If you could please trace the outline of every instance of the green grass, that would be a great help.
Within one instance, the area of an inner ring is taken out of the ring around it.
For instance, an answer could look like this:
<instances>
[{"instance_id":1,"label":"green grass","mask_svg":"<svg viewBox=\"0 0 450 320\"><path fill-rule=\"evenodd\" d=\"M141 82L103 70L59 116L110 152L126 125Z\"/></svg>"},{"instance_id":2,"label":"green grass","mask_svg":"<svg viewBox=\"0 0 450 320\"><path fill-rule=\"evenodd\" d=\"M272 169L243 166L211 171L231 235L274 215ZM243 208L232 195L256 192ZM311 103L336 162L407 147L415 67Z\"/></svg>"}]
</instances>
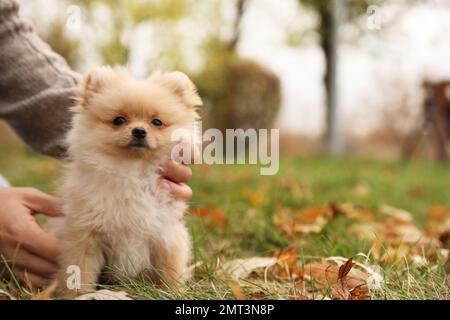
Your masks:
<instances>
[{"instance_id":1,"label":"green grass","mask_svg":"<svg viewBox=\"0 0 450 320\"><path fill-rule=\"evenodd\" d=\"M425 210L436 204L450 206L450 166L423 161L403 162L388 162L369 159L357 159L314 157L304 158L281 156L280 173L275 176L260 176L258 167L241 165L231 166L194 166L194 179L190 184L195 192L190 207L197 208L215 207L226 214L227 223L224 227L213 223L208 219L187 215L187 221L193 239L194 261L203 263L195 272L194 280L178 290L157 287L137 279L119 278L120 284L113 289L124 289L136 298L165 299L234 299L227 280L217 276L214 271L218 263L238 258L257 256L272 256L274 252L291 247L298 247L299 263L320 257L339 256L350 257L360 253L368 253L372 243L359 240L348 234L347 229L353 222L342 216L331 221L320 234L300 237L288 237L279 232L272 221L279 205L294 209L323 204L331 201L350 202L375 210L382 203L405 209L412 213L418 226L423 228L426 221ZM384 281L381 289L371 292L371 297L377 299L450 299L448 268L444 261L437 261L422 267L408 264L382 265ZM15 186L33 186L53 194L60 166L58 162L28 151L24 146L8 138L0 139L0 170ZM267 282L250 278L241 285L248 298L257 292L267 298L287 299L295 285L289 280L283 280ZM0 288L26 299L28 293L11 282L2 282ZM370 192L365 199L354 193L353 186L363 183ZM297 182L299 187L297 191L286 185L289 179Z\"/></svg>"}]
</instances>

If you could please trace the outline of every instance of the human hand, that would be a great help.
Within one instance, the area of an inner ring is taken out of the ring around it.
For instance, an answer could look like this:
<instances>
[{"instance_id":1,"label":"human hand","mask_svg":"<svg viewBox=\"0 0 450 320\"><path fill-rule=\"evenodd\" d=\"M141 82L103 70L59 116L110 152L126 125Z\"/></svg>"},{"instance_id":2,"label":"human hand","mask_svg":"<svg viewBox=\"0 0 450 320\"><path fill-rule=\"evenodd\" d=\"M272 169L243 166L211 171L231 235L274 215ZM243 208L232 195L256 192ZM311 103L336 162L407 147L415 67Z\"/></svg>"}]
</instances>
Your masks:
<instances>
[{"instance_id":1,"label":"human hand","mask_svg":"<svg viewBox=\"0 0 450 320\"><path fill-rule=\"evenodd\" d=\"M186 184L192 177L192 170L188 167L182 164L177 163L170 160L165 162L162 166L162 174L163 178L160 182L160 187L169 189L171 194L175 199L180 200L190 200L192 196L192 189Z\"/></svg>"},{"instance_id":2,"label":"human hand","mask_svg":"<svg viewBox=\"0 0 450 320\"><path fill-rule=\"evenodd\" d=\"M49 277L57 271L57 264L56 259L59 253L60 244L58 239L48 234L39 226L34 217L38 213L44 214L50 216L62 216L61 201L54 197L32 188L11 188L0 188L0 256L4 256L0 261L0 274L3 268L4 276L10 276L1 263L6 260L9 266L13 266L13 273L20 279L26 282L30 281L34 286L41 287L48 283Z\"/></svg>"}]
</instances>

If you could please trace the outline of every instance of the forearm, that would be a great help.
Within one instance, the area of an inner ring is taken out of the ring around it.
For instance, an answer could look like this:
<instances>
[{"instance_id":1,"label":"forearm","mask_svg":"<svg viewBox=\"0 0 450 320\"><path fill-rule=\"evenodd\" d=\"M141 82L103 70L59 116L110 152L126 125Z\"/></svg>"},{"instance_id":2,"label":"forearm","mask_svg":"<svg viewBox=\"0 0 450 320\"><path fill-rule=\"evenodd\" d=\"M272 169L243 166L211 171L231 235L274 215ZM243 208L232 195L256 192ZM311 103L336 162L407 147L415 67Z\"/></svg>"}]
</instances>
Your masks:
<instances>
[{"instance_id":1,"label":"forearm","mask_svg":"<svg viewBox=\"0 0 450 320\"><path fill-rule=\"evenodd\" d=\"M55 53L38 37L31 24L18 16L18 6L16 1L10 0L0 0L0 118L6 120L23 140L34 149L42 153L54 156L61 156L64 152L64 136L70 124L70 108L73 104L73 98L76 94L80 76L71 70L63 58Z\"/></svg>"}]
</instances>

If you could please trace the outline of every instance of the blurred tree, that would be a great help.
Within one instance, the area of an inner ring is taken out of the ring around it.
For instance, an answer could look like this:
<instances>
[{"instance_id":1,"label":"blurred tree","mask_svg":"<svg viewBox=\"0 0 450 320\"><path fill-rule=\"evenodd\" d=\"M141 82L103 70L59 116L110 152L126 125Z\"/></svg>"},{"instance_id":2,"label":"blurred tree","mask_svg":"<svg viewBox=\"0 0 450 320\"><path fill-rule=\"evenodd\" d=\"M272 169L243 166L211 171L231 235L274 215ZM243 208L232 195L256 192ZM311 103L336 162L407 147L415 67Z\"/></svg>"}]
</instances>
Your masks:
<instances>
[{"instance_id":1,"label":"blurred tree","mask_svg":"<svg viewBox=\"0 0 450 320\"><path fill-rule=\"evenodd\" d=\"M102 5L106 7L111 14L112 21L111 22L112 28L109 39L104 43L100 44L99 51L104 64L115 65L125 65L129 62L130 52L130 44L127 37L142 23L148 22L152 23L156 26L160 26L159 32L166 37L173 40L172 44L176 45L175 33L171 26L175 24L180 19L187 15L188 11L192 8L193 0L166 0L162 1L148 0L75 0L74 2L82 7L87 14L88 20L92 19L92 12L95 5ZM175 51L168 51L174 55Z\"/></svg>"},{"instance_id":2,"label":"blurred tree","mask_svg":"<svg viewBox=\"0 0 450 320\"><path fill-rule=\"evenodd\" d=\"M156 27L160 27L158 34L161 34L161 38L167 39L165 45L167 50L164 51L165 55L170 56L167 60L176 61L180 61L181 49L179 51L177 35L175 31L172 27L180 19L186 16L191 8L195 0L166 0L162 1L148 0L72 0L69 4L81 6L83 16L83 23L89 24L95 19L93 13L95 6L99 5L103 6L109 11L111 19L111 29L109 33L109 38L104 42L91 44L99 54L103 64L116 65L125 65L129 62L130 50L129 36L139 24L147 22L154 22ZM67 34L65 17L51 22L47 31L40 34L41 36L55 51L63 56L72 68L77 69L80 65L81 60L80 51L80 41L74 37L71 37Z\"/></svg>"},{"instance_id":3,"label":"blurred tree","mask_svg":"<svg viewBox=\"0 0 450 320\"><path fill-rule=\"evenodd\" d=\"M40 35L44 41L48 43L53 50L59 54L64 57L67 62L72 69L77 69L79 65L80 60L79 51L80 44L78 40L71 38L66 34L65 29L65 21L59 19L52 22L47 32L45 33L40 33Z\"/></svg>"},{"instance_id":4,"label":"blurred tree","mask_svg":"<svg viewBox=\"0 0 450 320\"><path fill-rule=\"evenodd\" d=\"M202 44L204 56L202 71L198 73L195 80L205 101L205 124L223 129L236 127L245 128L271 128L281 104L280 81L275 74L253 61L240 58L236 50L241 39L241 24L251 0L235 0L236 18L228 25L222 14L223 4L229 5L223 0L205 0L201 2L189 0L74 0L69 3L81 7L84 32L101 28L107 32L105 37L91 44L94 50L98 53L102 63L112 65L125 65L129 64L133 49L131 40L135 31L143 24L149 25L152 33L152 39L147 46L155 46L156 50L151 53L159 56L152 56L150 68L178 69L189 72L189 63L182 43L186 33L185 27L191 25L195 15L195 23L202 31L205 37ZM80 61L79 49L64 36L64 24L60 22L53 27L47 40L74 66ZM109 15L104 25L99 25L98 14ZM223 38L225 26L231 26L231 35ZM198 16L197 11L206 9L205 14ZM190 23L185 24L187 18L191 19Z\"/></svg>"},{"instance_id":5,"label":"blurred tree","mask_svg":"<svg viewBox=\"0 0 450 320\"><path fill-rule=\"evenodd\" d=\"M229 50L234 52L236 49L240 39L241 35L241 26L243 17L247 6L249 2L248 0L236 0L236 15L233 26L233 35L229 41L228 46Z\"/></svg>"},{"instance_id":6,"label":"blurred tree","mask_svg":"<svg viewBox=\"0 0 450 320\"><path fill-rule=\"evenodd\" d=\"M254 61L243 59L237 59L229 65L228 76L228 96L226 102L228 105L226 121L227 121L227 128L242 128L246 129L251 128L260 129L271 128L278 113L281 103L281 91L279 77L273 73Z\"/></svg>"},{"instance_id":7,"label":"blurred tree","mask_svg":"<svg viewBox=\"0 0 450 320\"><path fill-rule=\"evenodd\" d=\"M250 2L249 0L235 0L235 18L232 24L231 36L225 39L220 39L220 28L218 28L204 44L205 64L203 70L195 80L204 99L204 118L207 127L214 127L223 130L229 128L241 128L245 129L252 128L258 129L263 128L271 128L281 105L281 87L279 78L272 72L254 61L240 57L236 50L241 39L241 25Z\"/></svg>"},{"instance_id":8,"label":"blurred tree","mask_svg":"<svg viewBox=\"0 0 450 320\"><path fill-rule=\"evenodd\" d=\"M356 18L367 12L369 5L377 4L381 4L384 0L373 1L351 0L299 0L299 3L312 10L319 16L319 22L317 29L320 39L320 45L323 51L325 58L325 68L324 81L326 96L326 114L324 138L329 152L335 154L343 153L343 144L340 140L340 133L338 127L336 108L336 83L338 30L340 22L345 22Z\"/></svg>"}]
</instances>

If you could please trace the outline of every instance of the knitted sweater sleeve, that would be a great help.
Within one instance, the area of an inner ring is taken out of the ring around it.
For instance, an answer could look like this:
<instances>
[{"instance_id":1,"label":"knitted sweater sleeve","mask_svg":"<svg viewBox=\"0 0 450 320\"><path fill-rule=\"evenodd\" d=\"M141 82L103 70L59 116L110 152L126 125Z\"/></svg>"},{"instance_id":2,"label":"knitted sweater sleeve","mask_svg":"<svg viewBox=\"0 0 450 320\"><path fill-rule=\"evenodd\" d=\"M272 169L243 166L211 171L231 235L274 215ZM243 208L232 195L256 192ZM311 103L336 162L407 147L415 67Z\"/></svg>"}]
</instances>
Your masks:
<instances>
[{"instance_id":1,"label":"knitted sweater sleeve","mask_svg":"<svg viewBox=\"0 0 450 320\"><path fill-rule=\"evenodd\" d=\"M63 58L51 50L49 46L38 37L32 25L18 15L18 3L14 0L0 0L0 119L5 120L26 143L38 152L57 157L63 156L65 151L64 136L69 127L71 118L70 109L80 81L80 75L72 71Z\"/></svg>"}]
</instances>

